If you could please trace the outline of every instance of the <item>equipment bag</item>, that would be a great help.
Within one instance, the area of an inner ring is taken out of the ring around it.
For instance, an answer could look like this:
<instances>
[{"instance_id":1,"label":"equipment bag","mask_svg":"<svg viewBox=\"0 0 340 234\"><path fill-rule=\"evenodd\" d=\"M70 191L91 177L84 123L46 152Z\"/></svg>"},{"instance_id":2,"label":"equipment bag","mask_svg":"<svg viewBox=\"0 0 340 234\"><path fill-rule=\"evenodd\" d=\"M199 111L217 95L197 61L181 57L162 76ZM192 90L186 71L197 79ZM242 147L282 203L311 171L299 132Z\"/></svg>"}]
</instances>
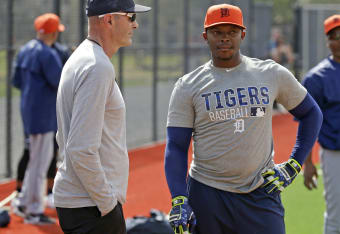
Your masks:
<instances>
[{"instance_id":1,"label":"equipment bag","mask_svg":"<svg viewBox=\"0 0 340 234\"><path fill-rule=\"evenodd\" d=\"M174 232L171 227L167 219L165 214L159 210L151 209L150 212L150 217L142 216L135 216L132 218L127 218L126 220L127 234L173 234Z\"/></svg>"}]
</instances>

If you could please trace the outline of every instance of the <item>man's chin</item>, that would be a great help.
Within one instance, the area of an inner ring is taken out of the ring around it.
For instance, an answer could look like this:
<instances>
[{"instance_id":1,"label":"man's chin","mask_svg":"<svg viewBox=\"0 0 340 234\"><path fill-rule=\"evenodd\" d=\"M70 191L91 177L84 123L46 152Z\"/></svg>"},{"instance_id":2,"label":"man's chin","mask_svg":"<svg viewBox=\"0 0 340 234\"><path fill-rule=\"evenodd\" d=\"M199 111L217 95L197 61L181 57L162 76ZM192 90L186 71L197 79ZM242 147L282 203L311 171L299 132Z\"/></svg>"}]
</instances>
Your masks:
<instances>
[{"instance_id":1,"label":"man's chin","mask_svg":"<svg viewBox=\"0 0 340 234\"><path fill-rule=\"evenodd\" d=\"M232 56L221 56L217 58L220 60L225 61L229 61L234 57Z\"/></svg>"},{"instance_id":2,"label":"man's chin","mask_svg":"<svg viewBox=\"0 0 340 234\"><path fill-rule=\"evenodd\" d=\"M121 47L127 47L132 45L132 39L128 39L130 40L125 41Z\"/></svg>"},{"instance_id":3,"label":"man's chin","mask_svg":"<svg viewBox=\"0 0 340 234\"><path fill-rule=\"evenodd\" d=\"M230 60L234 57L234 53L233 55L232 51L227 51L229 52L219 53L217 54L217 58L221 60L226 61Z\"/></svg>"}]
</instances>

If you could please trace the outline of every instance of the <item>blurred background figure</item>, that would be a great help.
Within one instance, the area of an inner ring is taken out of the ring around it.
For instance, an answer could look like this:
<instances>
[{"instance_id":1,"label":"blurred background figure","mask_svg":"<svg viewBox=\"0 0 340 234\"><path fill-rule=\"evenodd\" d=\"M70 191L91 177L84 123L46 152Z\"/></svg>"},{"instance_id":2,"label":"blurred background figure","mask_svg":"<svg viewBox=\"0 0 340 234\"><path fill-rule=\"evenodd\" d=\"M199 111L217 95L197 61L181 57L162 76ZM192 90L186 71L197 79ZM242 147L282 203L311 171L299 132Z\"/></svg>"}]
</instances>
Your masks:
<instances>
[{"instance_id":1,"label":"blurred background figure","mask_svg":"<svg viewBox=\"0 0 340 234\"><path fill-rule=\"evenodd\" d=\"M284 66L290 70L293 69L294 60L294 56L292 48L285 40L284 36L282 34L281 30L277 28L273 28L272 33L272 37L270 43L270 57L276 62Z\"/></svg>"},{"instance_id":2,"label":"blurred background figure","mask_svg":"<svg viewBox=\"0 0 340 234\"><path fill-rule=\"evenodd\" d=\"M284 38L280 29L278 28L273 28L270 43L270 58L281 65L292 71L294 63L294 56L293 51L290 45L285 42ZM283 107L279 106L275 100L273 106L275 110L277 110L281 111Z\"/></svg>"},{"instance_id":3,"label":"blurred background figure","mask_svg":"<svg viewBox=\"0 0 340 234\"><path fill-rule=\"evenodd\" d=\"M340 77L340 15L334 15L324 20L324 31L326 35L326 42L331 54L314 67L306 75L303 84L319 105L324 117L323 122L318 139L321 147L320 154L323 175L324 187L324 194L326 202L326 211L324 217L324 234L340 234L340 183L339 185L340 172L339 168L340 164ZM311 152L305 162L304 177L304 184L310 190L317 188L316 178L318 177L317 170L312 161L312 155Z\"/></svg>"},{"instance_id":4,"label":"blurred background figure","mask_svg":"<svg viewBox=\"0 0 340 234\"><path fill-rule=\"evenodd\" d=\"M36 38L31 40L22 47L18 55L14 66L13 85L21 90L21 103L20 105L25 135L29 137L26 141L26 148L29 150L24 151L24 157L29 158L21 192L18 197L12 204L14 213L25 218L24 223L39 224L37 225L54 223L55 221L44 214L44 210L45 180L48 169L53 157L54 143L54 137L57 129L56 112L56 96L62 68L62 62L58 53L52 46L56 41L60 32L65 31L65 26L61 24L58 16L51 13L47 13L37 17L34 22L34 27L36 31Z\"/></svg>"},{"instance_id":5,"label":"blurred background figure","mask_svg":"<svg viewBox=\"0 0 340 234\"><path fill-rule=\"evenodd\" d=\"M29 149L29 138L28 134L24 131L24 147L23 152L17 167L16 189L18 196L21 191L26 169L28 164L30 152ZM54 208L52 189L53 188L55 173L56 175L56 166L58 158L58 146L55 138L54 141L53 157L48 170L47 175L47 188L46 205L51 208ZM64 65L71 54L71 49L67 46L56 41L52 44L52 48L56 50L57 54L58 54L63 65ZM12 80L14 87L19 81L14 79L14 76ZM21 98L25 98L22 92L21 94ZM16 202L16 200L13 201Z\"/></svg>"}]
</instances>

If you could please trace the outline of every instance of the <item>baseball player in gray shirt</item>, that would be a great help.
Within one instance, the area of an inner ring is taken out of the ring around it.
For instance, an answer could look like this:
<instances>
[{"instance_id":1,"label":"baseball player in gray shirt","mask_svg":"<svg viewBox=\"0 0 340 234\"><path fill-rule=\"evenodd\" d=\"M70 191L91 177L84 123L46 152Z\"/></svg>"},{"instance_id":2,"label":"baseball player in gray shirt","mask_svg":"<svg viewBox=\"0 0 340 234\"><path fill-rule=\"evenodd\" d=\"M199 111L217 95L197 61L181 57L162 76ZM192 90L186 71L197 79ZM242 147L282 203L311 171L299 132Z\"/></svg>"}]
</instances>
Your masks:
<instances>
[{"instance_id":1,"label":"baseball player in gray shirt","mask_svg":"<svg viewBox=\"0 0 340 234\"><path fill-rule=\"evenodd\" d=\"M192 232L202 234L247 234L254 233L285 234L284 211L279 194L291 183L300 171L304 160L314 144L322 122L322 115L318 106L306 90L287 69L271 60L264 61L240 54L240 45L246 34L241 8L227 4L213 5L208 9L205 20L203 36L209 47L212 59L192 72L181 77L176 83L170 99L167 124L167 142L165 154L165 171L168 184L172 197L172 208L169 215L170 223L176 233ZM273 161L272 121L273 105L275 100L280 103L299 120L299 128L295 146L287 162L277 165ZM187 154L191 138L193 143L193 159L187 176Z\"/></svg>"},{"instance_id":2,"label":"baseball player in gray shirt","mask_svg":"<svg viewBox=\"0 0 340 234\"><path fill-rule=\"evenodd\" d=\"M60 154L64 159L57 173L53 190L55 203L62 230L66 233L96 233L117 234L126 233L125 223L121 204L125 203L128 180L129 163L126 144L125 104L118 86L115 80L115 71L110 59L120 47L129 46L132 42L133 31L138 28L136 13L149 11L151 8L135 4L132 0L89 0L87 6L87 13L89 25L89 31L88 36L74 52L65 65L62 72L57 98L57 118L58 124L57 141L59 146Z\"/></svg>"}]
</instances>

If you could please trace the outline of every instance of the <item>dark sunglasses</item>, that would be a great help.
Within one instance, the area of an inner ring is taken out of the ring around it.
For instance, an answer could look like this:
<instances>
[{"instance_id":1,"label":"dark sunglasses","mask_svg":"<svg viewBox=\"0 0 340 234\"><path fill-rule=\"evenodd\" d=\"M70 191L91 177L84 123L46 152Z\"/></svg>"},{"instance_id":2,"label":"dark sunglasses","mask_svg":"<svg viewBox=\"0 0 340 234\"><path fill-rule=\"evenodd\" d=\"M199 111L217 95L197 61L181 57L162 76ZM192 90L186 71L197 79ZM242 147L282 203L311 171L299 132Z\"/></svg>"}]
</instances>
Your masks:
<instances>
[{"instance_id":1,"label":"dark sunglasses","mask_svg":"<svg viewBox=\"0 0 340 234\"><path fill-rule=\"evenodd\" d=\"M110 13L108 14L117 15L123 15L129 17L130 22L132 22L136 21L136 13L132 13L118 12L113 12L115 13ZM104 17L105 13L104 15L100 15L98 16L99 18Z\"/></svg>"}]
</instances>

